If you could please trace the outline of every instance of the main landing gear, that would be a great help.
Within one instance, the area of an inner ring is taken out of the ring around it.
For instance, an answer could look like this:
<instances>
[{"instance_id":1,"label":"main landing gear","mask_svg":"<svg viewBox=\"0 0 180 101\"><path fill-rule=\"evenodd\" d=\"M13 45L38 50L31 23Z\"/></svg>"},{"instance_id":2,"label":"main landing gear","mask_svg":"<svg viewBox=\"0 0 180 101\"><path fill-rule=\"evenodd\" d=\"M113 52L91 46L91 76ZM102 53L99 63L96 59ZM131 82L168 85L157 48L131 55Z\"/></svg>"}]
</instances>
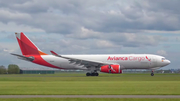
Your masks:
<instances>
[{"instance_id":1,"label":"main landing gear","mask_svg":"<svg viewBox=\"0 0 180 101\"><path fill-rule=\"evenodd\" d=\"M98 76L99 74L97 72L89 73L90 72L86 73L86 76Z\"/></svg>"},{"instance_id":2,"label":"main landing gear","mask_svg":"<svg viewBox=\"0 0 180 101\"><path fill-rule=\"evenodd\" d=\"M152 69L151 76L154 76L154 71Z\"/></svg>"}]
</instances>

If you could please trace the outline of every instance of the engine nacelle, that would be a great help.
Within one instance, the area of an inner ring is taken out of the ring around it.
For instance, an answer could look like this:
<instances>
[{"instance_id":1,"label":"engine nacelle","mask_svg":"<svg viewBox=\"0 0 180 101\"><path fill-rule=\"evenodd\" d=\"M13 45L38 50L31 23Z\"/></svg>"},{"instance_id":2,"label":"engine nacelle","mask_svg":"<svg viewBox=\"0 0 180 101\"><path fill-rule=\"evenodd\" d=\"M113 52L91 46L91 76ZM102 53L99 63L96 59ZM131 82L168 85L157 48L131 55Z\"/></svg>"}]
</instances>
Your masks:
<instances>
[{"instance_id":1,"label":"engine nacelle","mask_svg":"<svg viewBox=\"0 0 180 101\"><path fill-rule=\"evenodd\" d=\"M116 74L114 73L118 74L121 74L122 72L121 68L120 70L120 65L105 65L100 68L100 72L109 73L111 73Z\"/></svg>"}]
</instances>

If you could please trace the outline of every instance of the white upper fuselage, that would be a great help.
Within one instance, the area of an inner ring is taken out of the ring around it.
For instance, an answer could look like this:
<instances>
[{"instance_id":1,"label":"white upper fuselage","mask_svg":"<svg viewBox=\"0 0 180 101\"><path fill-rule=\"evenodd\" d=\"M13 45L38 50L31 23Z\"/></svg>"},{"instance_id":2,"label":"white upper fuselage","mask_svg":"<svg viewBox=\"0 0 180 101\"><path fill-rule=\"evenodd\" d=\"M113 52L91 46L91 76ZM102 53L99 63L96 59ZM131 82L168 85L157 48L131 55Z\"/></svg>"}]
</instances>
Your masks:
<instances>
[{"instance_id":1,"label":"white upper fuselage","mask_svg":"<svg viewBox=\"0 0 180 101\"><path fill-rule=\"evenodd\" d=\"M157 55L145 54L108 54L104 55L60 55L66 57L79 59L86 60L90 60L107 63L118 64L121 66L121 69L154 69L162 67L167 65L170 64L170 61L161 56ZM77 64L73 63L72 63L67 59L66 59L52 55L41 55L42 58L47 62L60 68L67 69L88 69L88 68L82 65Z\"/></svg>"}]
</instances>

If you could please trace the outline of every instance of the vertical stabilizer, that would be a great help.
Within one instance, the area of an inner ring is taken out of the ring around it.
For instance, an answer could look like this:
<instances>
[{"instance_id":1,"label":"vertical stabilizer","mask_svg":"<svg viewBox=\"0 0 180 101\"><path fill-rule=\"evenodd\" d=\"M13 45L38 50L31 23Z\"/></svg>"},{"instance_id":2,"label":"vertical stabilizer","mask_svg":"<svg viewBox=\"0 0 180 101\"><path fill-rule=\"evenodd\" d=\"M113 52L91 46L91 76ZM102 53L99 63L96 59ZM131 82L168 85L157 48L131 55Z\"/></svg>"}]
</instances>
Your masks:
<instances>
[{"instance_id":1,"label":"vertical stabilizer","mask_svg":"<svg viewBox=\"0 0 180 101\"><path fill-rule=\"evenodd\" d=\"M17 40L19 44L19 46L23 55L47 55L47 54L41 51L28 37L22 32L20 33L15 33Z\"/></svg>"}]
</instances>

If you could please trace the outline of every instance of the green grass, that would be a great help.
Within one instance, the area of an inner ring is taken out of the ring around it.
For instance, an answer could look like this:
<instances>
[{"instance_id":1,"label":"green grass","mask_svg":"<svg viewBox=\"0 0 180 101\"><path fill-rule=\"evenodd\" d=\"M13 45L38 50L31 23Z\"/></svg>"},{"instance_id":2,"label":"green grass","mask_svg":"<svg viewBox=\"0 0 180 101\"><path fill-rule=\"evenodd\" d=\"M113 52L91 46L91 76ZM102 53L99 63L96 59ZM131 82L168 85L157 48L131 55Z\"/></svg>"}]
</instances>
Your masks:
<instances>
[{"instance_id":1,"label":"green grass","mask_svg":"<svg viewBox=\"0 0 180 101\"><path fill-rule=\"evenodd\" d=\"M157 74L153 77L152 77L148 74L121 74L117 75L113 74L102 74L101 73L99 77L87 77L83 76L86 74L66 74L62 73L64 74L58 74L52 75L54 74L47 75L49 74L33 75L0 75L0 95L72 95L117 95L121 94L128 95L180 95L180 75L178 74ZM76 77L71 77L71 76L75 76ZM61 77L64 76L66 77Z\"/></svg>"},{"instance_id":2,"label":"green grass","mask_svg":"<svg viewBox=\"0 0 180 101\"><path fill-rule=\"evenodd\" d=\"M163 99L159 98L161 99L155 98L150 99L152 98L0 98L0 101L179 101L180 99Z\"/></svg>"}]
</instances>

